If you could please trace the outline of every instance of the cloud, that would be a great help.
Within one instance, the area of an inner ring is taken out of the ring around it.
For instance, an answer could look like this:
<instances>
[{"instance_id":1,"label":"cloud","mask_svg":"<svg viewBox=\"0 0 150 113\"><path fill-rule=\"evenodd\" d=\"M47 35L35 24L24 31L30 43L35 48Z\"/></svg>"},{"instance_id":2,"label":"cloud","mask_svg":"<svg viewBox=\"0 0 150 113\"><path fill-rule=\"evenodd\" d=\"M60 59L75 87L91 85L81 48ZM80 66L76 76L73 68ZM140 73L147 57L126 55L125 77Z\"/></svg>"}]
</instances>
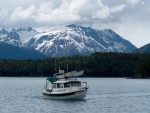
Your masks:
<instances>
[{"instance_id":1,"label":"cloud","mask_svg":"<svg viewBox=\"0 0 150 113\"><path fill-rule=\"evenodd\" d=\"M135 5L136 5L142 1L140 0L128 0L129 3L134 6Z\"/></svg>"},{"instance_id":2,"label":"cloud","mask_svg":"<svg viewBox=\"0 0 150 113\"><path fill-rule=\"evenodd\" d=\"M98 11L94 12L93 17L94 18L104 19L107 18L112 14L117 12L121 12L123 9L124 7L125 9L125 4L123 4L113 7L109 7L105 5L103 5L102 3L98 6L100 6L100 10L96 10Z\"/></svg>"},{"instance_id":3,"label":"cloud","mask_svg":"<svg viewBox=\"0 0 150 113\"><path fill-rule=\"evenodd\" d=\"M53 23L53 22L58 24L59 23L70 22L77 21L81 19L79 13L80 12L83 5L85 1L85 0L78 1L74 0L70 2L63 1L63 3L58 7L53 9L49 7L51 7L54 5L51 3L47 4L43 3L45 4L40 5L40 9L38 10L37 15L36 13L33 17L33 19L37 22L52 23Z\"/></svg>"},{"instance_id":4,"label":"cloud","mask_svg":"<svg viewBox=\"0 0 150 113\"><path fill-rule=\"evenodd\" d=\"M124 9L125 5L123 4L112 7L108 7L108 6L103 4L101 1L102 0L95 0L95 2L94 2L90 0L73 0L71 1L63 0L62 4L59 7L55 8L50 8L55 4L51 3L49 6L48 4L44 6L44 3L42 7L40 4L40 9L37 14L33 16L33 18L36 22L41 23L47 23L60 24L69 22L71 23L78 22L82 21L82 22L86 21L90 21L92 19L102 19L107 18L111 15L115 13L120 12Z\"/></svg>"},{"instance_id":5,"label":"cloud","mask_svg":"<svg viewBox=\"0 0 150 113\"><path fill-rule=\"evenodd\" d=\"M52 0L50 1L44 2L39 4L35 3L28 6L22 6L16 7L12 10L7 10L7 18L9 18L9 22L14 25L21 22L25 22L26 24L29 22L35 25L52 25L57 24L76 23L86 22L91 20L95 21L98 19L103 19L108 18L112 15L122 11L125 7L125 4L116 5L111 7L107 6L109 5L104 5L101 0L93 0L95 1L87 0L61 0L57 3L56 1Z\"/></svg>"},{"instance_id":6,"label":"cloud","mask_svg":"<svg viewBox=\"0 0 150 113\"><path fill-rule=\"evenodd\" d=\"M8 15L8 11L4 9L0 10L0 21L4 21L7 17Z\"/></svg>"},{"instance_id":7,"label":"cloud","mask_svg":"<svg viewBox=\"0 0 150 113\"><path fill-rule=\"evenodd\" d=\"M150 35L147 30L150 26L150 21L149 23L150 14L149 16L150 9L149 7L150 1L146 0L113 0L115 1L107 0L26 0L26 2L23 1L25 0L1 0L0 9L0 27L11 27L9 28L16 27L28 26L37 27L49 27L61 24L69 24L74 23L79 25L83 25L90 26L100 29L106 28L115 30L116 32L120 34L127 39L136 40L136 38L134 37L142 36L143 33L145 37L150 37ZM10 6L11 3L11 8Z\"/></svg>"},{"instance_id":8,"label":"cloud","mask_svg":"<svg viewBox=\"0 0 150 113\"><path fill-rule=\"evenodd\" d=\"M132 20L128 18L128 21L127 19L122 23L115 28L113 29L123 37L128 40L129 40L135 45L138 47L140 47L150 42L150 31L149 33L150 24L145 23L142 21L140 22L134 19L135 20Z\"/></svg>"},{"instance_id":9,"label":"cloud","mask_svg":"<svg viewBox=\"0 0 150 113\"><path fill-rule=\"evenodd\" d=\"M25 9L22 7L18 7L14 10L10 16L10 20L13 22L18 22L19 21L31 19L32 16L36 10L36 6L32 4L33 5L29 5L31 6Z\"/></svg>"}]
</instances>

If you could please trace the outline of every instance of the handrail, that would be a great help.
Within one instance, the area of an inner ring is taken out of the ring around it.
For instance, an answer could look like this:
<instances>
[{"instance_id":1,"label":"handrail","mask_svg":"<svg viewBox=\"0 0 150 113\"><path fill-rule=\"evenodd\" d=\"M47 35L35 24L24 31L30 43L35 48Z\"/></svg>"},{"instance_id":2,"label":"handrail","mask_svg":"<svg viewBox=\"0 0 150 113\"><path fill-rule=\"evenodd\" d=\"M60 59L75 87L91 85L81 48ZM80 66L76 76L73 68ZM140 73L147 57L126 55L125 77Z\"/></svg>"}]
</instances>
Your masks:
<instances>
[{"instance_id":1,"label":"handrail","mask_svg":"<svg viewBox=\"0 0 150 113\"><path fill-rule=\"evenodd\" d=\"M89 88L87 86L87 82L82 82L80 83L85 83L86 84L86 88Z\"/></svg>"}]
</instances>

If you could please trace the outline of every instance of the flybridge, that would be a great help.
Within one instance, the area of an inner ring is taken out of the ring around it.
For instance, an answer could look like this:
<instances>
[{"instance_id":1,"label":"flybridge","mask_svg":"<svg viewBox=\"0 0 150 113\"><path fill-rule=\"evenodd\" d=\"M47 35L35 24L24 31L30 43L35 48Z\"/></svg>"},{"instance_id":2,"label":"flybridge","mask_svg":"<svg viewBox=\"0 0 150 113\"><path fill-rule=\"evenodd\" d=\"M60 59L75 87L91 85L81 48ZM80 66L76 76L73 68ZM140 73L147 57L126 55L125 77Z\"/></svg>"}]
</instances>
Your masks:
<instances>
[{"instance_id":1,"label":"flybridge","mask_svg":"<svg viewBox=\"0 0 150 113\"><path fill-rule=\"evenodd\" d=\"M64 70L60 70L59 68L59 72L54 74L53 77L48 77L47 80L48 80L52 83L58 80L58 79L61 80L66 80L71 78L75 78L80 76L83 75L84 71L85 70L79 71L77 72L76 70L69 72L65 73Z\"/></svg>"},{"instance_id":2,"label":"flybridge","mask_svg":"<svg viewBox=\"0 0 150 113\"><path fill-rule=\"evenodd\" d=\"M55 77L59 79L66 79L72 77L77 77L83 75L84 71L82 70L83 71L78 71L78 72L75 70L70 72L64 73L64 70L59 70L59 73L55 73L54 76Z\"/></svg>"}]
</instances>

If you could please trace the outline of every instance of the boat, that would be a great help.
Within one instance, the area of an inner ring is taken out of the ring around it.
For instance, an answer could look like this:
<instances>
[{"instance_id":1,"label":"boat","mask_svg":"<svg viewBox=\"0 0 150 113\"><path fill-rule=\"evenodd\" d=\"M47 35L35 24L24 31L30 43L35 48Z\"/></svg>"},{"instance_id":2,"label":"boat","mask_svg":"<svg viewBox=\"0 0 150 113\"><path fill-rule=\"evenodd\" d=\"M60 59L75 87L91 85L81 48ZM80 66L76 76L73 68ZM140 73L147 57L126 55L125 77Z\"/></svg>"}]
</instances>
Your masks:
<instances>
[{"instance_id":1,"label":"boat","mask_svg":"<svg viewBox=\"0 0 150 113\"><path fill-rule=\"evenodd\" d=\"M46 84L45 89L42 93L44 98L53 99L84 99L86 97L88 86L87 87L87 82L82 82L76 79L80 76L83 75L84 71L83 70L78 72L76 70L74 71L69 72L65 73L64 74L64 70L60 70L59 68L59 72L54 74L53 77L48 77L46 80ZM51 83L51 87L49 87L49 83Z\"/></svg>"}]
</instances>

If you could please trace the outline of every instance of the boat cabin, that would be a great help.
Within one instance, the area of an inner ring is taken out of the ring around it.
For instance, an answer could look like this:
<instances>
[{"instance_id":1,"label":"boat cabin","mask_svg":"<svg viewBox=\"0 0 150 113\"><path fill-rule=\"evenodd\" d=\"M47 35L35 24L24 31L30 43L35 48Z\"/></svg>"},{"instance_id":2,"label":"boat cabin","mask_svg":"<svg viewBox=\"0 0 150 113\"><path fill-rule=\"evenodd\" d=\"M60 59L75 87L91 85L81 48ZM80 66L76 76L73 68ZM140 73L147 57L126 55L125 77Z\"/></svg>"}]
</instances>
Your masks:
<instances>
[{"instance_id":1,"label":"boat cabin","mask_svg":"<svg viewBox=\"0 0 150 113\"><path fill-rule=\"evenodd\" d=\"M87 89L88 89L87 84L86 82L82 82L77 80L76 77L83 75L84 70L77 72L76 70L74 71L69 72L65 73L64 74L64 70L60 70L59 68L59 73L56 73L52 76L54 77L48 77L46 80L45 92L44 90L42 93L45 97L45 98L56 99L84 99L86 95ZM52 85L50 88L49 85L49 81Z\"/></svg>"},{"instance_id":2,"label":"boat cabin","mask_svg":"<svg viewBox=\"0 0 150 113\"><path fill-rule=\"evenodd\" d=\"M81 82L77 81L56 81L58 82L54 82L52 85L52 89L66 88L79 87L81 87Z\"/></svg>"}]
</instances>

